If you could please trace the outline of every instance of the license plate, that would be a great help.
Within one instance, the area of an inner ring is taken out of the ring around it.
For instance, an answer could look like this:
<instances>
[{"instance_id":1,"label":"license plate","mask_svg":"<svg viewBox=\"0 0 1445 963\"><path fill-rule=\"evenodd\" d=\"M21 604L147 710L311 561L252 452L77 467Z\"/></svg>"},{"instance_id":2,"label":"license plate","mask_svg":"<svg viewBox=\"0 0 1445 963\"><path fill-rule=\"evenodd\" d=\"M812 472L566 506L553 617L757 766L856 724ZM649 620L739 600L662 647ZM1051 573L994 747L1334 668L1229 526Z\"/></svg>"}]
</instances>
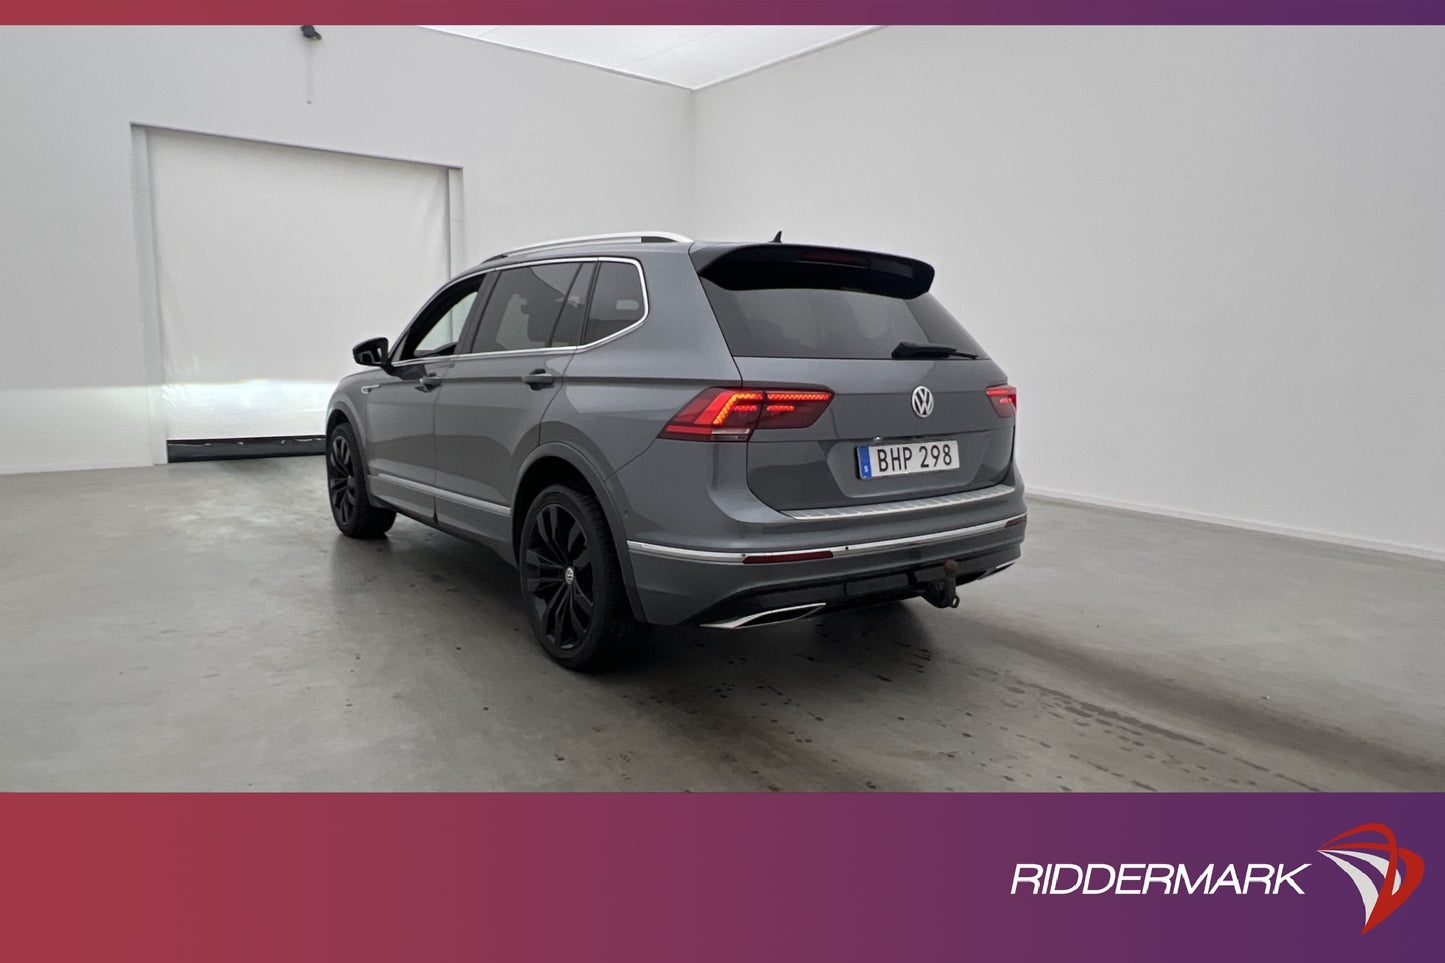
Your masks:
<instances>
[{"instance_id":1,"label":"license plate","mask_svg":"<svg viewBox=\"0 0 1445 963\"><path fill-rule=\"evenodd\" d=\"M954 440L860 446L856 449L860 479L866 479L954 470L959 467L958 443Z\"/></svg>"}]
</instances>

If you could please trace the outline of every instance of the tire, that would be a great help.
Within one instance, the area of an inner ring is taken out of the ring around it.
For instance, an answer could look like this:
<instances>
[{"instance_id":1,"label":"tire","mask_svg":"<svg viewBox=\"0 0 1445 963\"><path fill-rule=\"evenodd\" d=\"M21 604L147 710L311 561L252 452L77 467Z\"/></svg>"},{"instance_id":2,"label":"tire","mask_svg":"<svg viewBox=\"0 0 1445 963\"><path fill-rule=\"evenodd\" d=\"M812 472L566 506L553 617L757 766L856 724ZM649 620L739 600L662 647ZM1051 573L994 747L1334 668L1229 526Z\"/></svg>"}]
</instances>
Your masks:
<instances>
[{"instance_id":1,"label":"tire","mask_svg":"<svg viewBox=\"0 0 1445 963\"><path fill-rule=\"evenodd\" d=\"M328 435L326 460L328 496L334 521L342 534L352 538L365 539L380 537L392 527L397 514L392 510L380 508L371 503L365 490L363 465L354 431L348 422L338 422Z\"/></svg>"},{"instance_id":2,"label":"tire","mask_svg":"<svg viewBox=\"0 0 1445 963\"><path fill-rule=\"evenodd\" d=\"M612 667L634 656L646 628L634 619L625 591L615 549L603 512L593 495L560 485L545 488L528 507L518 544L518 569L524 608L534 635L546 654L565 668L590 672Z\"/></svg>"}]
</instances>

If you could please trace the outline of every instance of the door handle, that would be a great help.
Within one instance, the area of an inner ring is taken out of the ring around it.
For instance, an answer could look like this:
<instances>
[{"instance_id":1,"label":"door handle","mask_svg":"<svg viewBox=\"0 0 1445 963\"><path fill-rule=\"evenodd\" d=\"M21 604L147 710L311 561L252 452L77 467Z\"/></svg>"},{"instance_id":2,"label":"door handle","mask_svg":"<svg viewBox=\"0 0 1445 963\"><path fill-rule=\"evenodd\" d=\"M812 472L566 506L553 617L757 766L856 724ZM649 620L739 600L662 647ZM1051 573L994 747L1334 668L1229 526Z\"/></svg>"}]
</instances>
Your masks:
<instances>
[{"instance_id":1,"label":"door handle","mask_svg":"<svg viewBox=\"0 0 1445 963\"><path fill-rule=\"evenodd\" d=\"M545 387L552 386L555 382L555 376L547 370L539 368L527 374L522 376L522 380L534 390L539 390Z\"/></svg>"},{"instance_id":2,"label":"door handle","mask_svg":"<svg viewBox=\"0 0 1445 963\"><path fill-rule=\"evenodd\" d=\"M436 375L423 375L418 379L417 390L426 392L438 387L442 384L442 379Z\"/></svg>"}]
</instances>

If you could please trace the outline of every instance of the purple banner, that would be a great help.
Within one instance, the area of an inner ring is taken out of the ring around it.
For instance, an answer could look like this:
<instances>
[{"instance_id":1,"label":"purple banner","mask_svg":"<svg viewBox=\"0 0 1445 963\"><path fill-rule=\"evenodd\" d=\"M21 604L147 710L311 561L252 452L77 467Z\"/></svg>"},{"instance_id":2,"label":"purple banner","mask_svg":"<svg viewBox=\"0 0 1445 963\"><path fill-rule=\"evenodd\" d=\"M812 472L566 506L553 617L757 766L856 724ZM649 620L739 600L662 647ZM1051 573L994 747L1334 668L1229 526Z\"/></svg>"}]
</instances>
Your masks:
<instances>
[{"instance_id":1,"label":"purple banner","mask_svg":"<svg viewBox=\"0 0 1445 963\"><path fill-rule=\"evenodd\" d=\"M490 0L314 0L302 5L289 0L248 0L244 3L197 4L183 0L7 0L3 16L10 23L169 23L202 24L276 23L307 19L319 23L383 24L528 23L814 24L825 23L959 24L1445 24L1445 4L1437 0Z\"/></svg>"},{"instance_id":2,"label":"purple banner","mask_svg":"<svg viewBox=\"0 0 1445 963\"><path fill-rule=\"evenodd\" d=\"M17 960L393 960L494 959L513 961L853 961L1034 960L1438 960L1443 889L1433 876L1445 855L1441 795L575 795L154 795L0 796L0 956Z\"/></svg>"}]
</instances>

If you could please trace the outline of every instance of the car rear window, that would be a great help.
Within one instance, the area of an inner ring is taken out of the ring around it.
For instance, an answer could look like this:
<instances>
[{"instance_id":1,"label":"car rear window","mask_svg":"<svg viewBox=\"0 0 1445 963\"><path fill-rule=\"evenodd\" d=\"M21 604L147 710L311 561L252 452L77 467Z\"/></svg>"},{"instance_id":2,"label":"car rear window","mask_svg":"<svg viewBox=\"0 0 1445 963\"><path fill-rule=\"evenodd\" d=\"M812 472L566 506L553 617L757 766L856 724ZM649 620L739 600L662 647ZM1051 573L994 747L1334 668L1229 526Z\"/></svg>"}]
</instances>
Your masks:
<instances>
[{"instance_id":1,"label":"car rear window","mask_svg":"<svg viewBox=\"0 0 1445 963\"><path fill-rule=\"evenodd\" d=\"M765 278L749 277L734 266L721 281L704 276L701 281L733 356L744 357L863 359L888 359L900 341L946 344L962 352L984 356L981 347L929 292L906 298L859 288L867 281L840 273L823 275L811 269L793 273L771 264Z\"/></svg>"}]
</instances>

